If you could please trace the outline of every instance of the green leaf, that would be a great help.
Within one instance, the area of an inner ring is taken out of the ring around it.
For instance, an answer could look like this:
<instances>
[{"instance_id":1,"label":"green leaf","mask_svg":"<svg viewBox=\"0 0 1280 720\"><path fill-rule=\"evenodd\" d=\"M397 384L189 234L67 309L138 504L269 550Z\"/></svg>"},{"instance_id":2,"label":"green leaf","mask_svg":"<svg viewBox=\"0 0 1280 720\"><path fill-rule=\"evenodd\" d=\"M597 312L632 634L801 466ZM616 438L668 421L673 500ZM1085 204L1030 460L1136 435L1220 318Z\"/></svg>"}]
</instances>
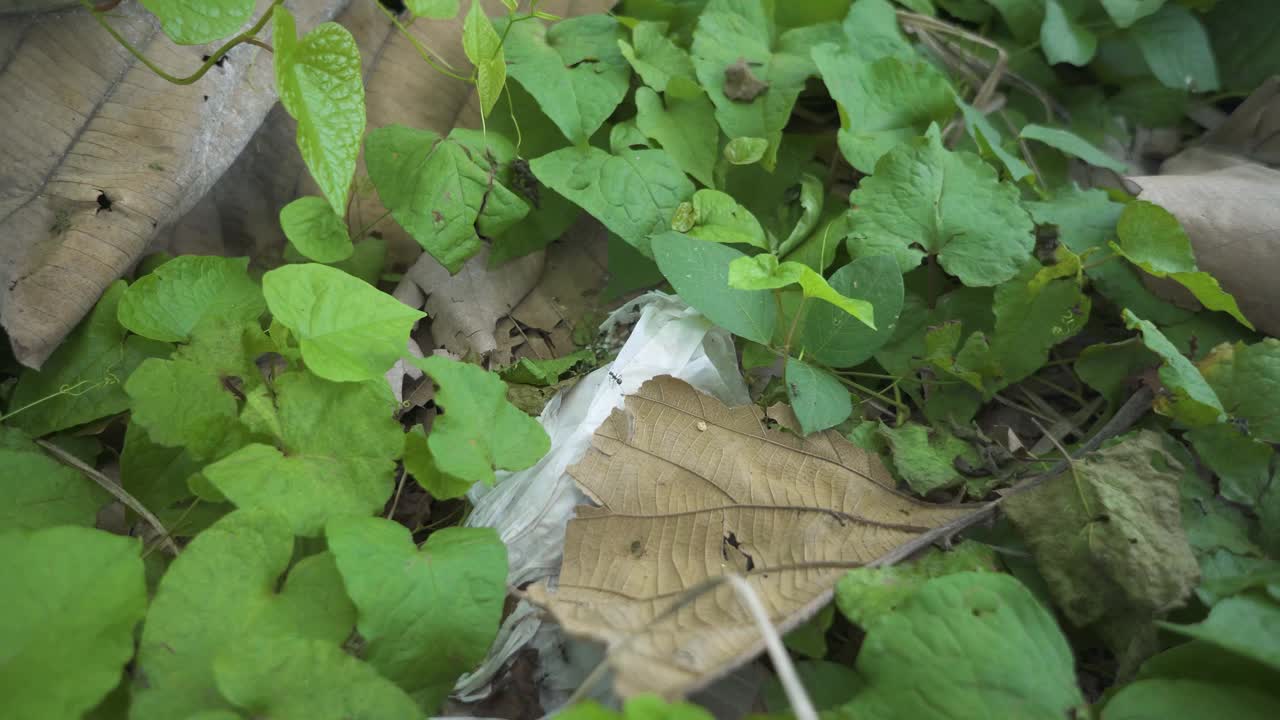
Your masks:
<instances>
[{"instance_id":1,"label":"green leaf","mask_svg":"<svg viewBox=\"0 0 1280 720\"><path fill-rule=\"evenodd\" d=\"M238 447L244 440L243 431L237 423L238 407L235 395L208 366L187 360L170 360L149 359L140 365L124 385L132 406L131 420L145 428L153 441L167 447L185 447L195 459L212 459Z\"/></svg>"},{"instance_id":2,"label":"green leaf","mask_svg":"<svg viewBox=\"0 0 1280 720\"><path fill-rule=\"evenodd\" d=\"M776 254L780 256L788 254L806 239L820 221L823 213L825 189L821 180L809 173L801 173L798 186L799 192L798 203L800 207L800 214L786 236L777 246Z\"/></svg>"},{"instance_id":3,"label":"green leaf","mask_svg":"<svg viewBox=\"0 0 1280 720\"><path fill-rule=\"evenodd\" d=\"M1115 159L1077 135L1066 130L1035 124L1027 124L1021 129L1020 136L1025 139L1038 141L1092 165L1109 169L1121 174L1129 172L1128 165Z\"/></svg>"},{"instance_id":4,"label":"green leaf","mask_svg":"<svg viewBox=\"0 0 1280 720\"><path fill-rule=\"evenodd\" d=\"M338 216L344 216L349 191L366 124L364 90L359 49L350 32L336 23L328 22L313 28L301 40L297 40L294 18L282 5L276 5L274 11L274 69L277 89L283 106L298 123L296 138L300 152L311 174Z\"/></svg>"},{"instance_id":5,"label":"green leaf","mask_svg":"<svg viewBox=\"0 0 1280 720\"><path fill-rule=\"evenodd\" d=\"M1100 720L1161 720L1174 717L1197 718L1228 717L1238 720L1268 720L1280 714L1280 701L1273 695L1258 689L1227 684L1214 684L1192 680L1157 678L1137 682L1125 686L1109 699L1102 712Z\"/></svg>"},{"instance_id":6,"label":"green leaf","mask_svg":"<svg viewBox=\"0 0 1280 720\"><path fill-rule=\"evenodd\" d=\"M1157 11L1165 4L1166 0L1101 0L1101 3L1110 17L1118 27L1125 28L1129 27L1139 20Z\"/></svg>"},{"instance_id":7,"label":"green leaf","mask_svg":"<svg viewBox=\"0 0 1280 720\"><path fill-rule=\"evenodd\" d=\"M772 171L773 159L795 102L806 81L816 70L809 56L812 47L819 42L836 42L839 38L838 28L830 23L794 29L779 34L762 0L713 0L699 18L692 45L693 62L697 77L715 105L717 119L728 138L746 137L765 138L769 143L770 150L764 159L765 166ZM755 77L768 88L749 97L735 90L732 78L746 74Z\"/></svg>"},{"instance_id":8,"label":"green leaf","mask_svg":"<svg viewBox=\"0 0 1280 720\"><path fill-rule=\"evenodd\" d=\"M1040 29L1040 42L1048 63L1055 64L1063 62L1082 67L1088 64L1095 54L1097 47L1097 36L1086 27L1077 22L1077 18L1069 17L1060 0L1045 0L1045 16Z\"/></svg>"},{"instance_id":9,"label":"green leaf","mask_svg":"<svg viewBox=\"0 0 1280 720\"><path fill-rule=\"evenodd\" d=\"M507 401L506 386L497 375L470 364L451 360L440 355L423 359L405 358L429 375L436 385L435 403L446 411L434 421L428 441L431 452L440 471L459 480L492 484L496 481L495 469L515 471L534 465L550 448L549 438L540 424Z\"/></svg>"},{"instance_id":10,"label":"green leaf","mask_svg":"<svg viewBox=\"0 0 1280 720\"><path fill-rule=\"evenodd\" d=\"M125 433L124 446L120 456L120 484L144 506L155 512L160 512L172 506L176 502L192 496L187 483L189 478L200 470L200 465L182 448L165 447L151 440L144 427L139 423L129 423ZM174 528L166 525L166 529L175 534L188 535L186 528Z\"/></svg>"},{"instance_id":11,"label":"green leaf","mask_svg":"<svg viewBox=\"0 0 1280 720\"><path fill-rule=\"evenodd\" d=\"M964 115L966 131L978 146L982 153L993 155L1004 165L1012 179L1020 181L1034 174L1030 167L1019 157L1003 148L1003 136L987 118L983 113L957 98L955 102Z\"/></svg>"},{"instance_id":12,"label":"green leaf","mask_svg":"<svg viewBox=\"0 0 1280 720\"><path fill-rule=\"evenodd\" d=\"M836 602L841 613L852 622L865 628L873 626L878 620L895 612L906 603L932 579L962 572L997 572L999 567L995 552L988 546L967 539L946 552L932 548L920 558L908 563L887 567L854 569L845 574L836 587Z\"/></svg>"},{"instance_id":13,"label":"green leaf","mask_svg":"<svg viewBox=\"0 0 1280 720\"><path fill-rule=\"evenodd\" d=\"M403 304L372 286L337 269L315 264L283 266L263 276L263 291L273 317L297 335L303 357L311 371L328 380L341 381L358 381L381 377L404 352L410 330L424 314Z\"/></svg>"},{"instance_id":14,"label":"green leaf","mask_svg":"<svg viewBox=\"0 0 1280 720\"><path fill-rule=\"evenodd\" d=\"M866 64L886 56L913 60L916 56L916 51L903 35L899 26L895 7L887 0L857 0L846 14L842 24L843 35L842 46Z\"/></svg>"},{"instance_id":15,"label":"green leaf","mask_svg":"<svg viewBox=\"0 0 1280 720\"><path fill-rule=\"evenodd\" d=\"M1201 460L1219 479L1219 491L1225 499L1248 506L1253 506L1266 489L1271 479L1270 467L1275 453L1270 445L1253 439L1243 434L1231 424L1218 424L1194 429L1185 436Z\"/></svg>"},{"instance_id":16,"label":"green leaf","mask_svg":"<svg viewBox=\"0 0 1280 720\"><path fill-rule=\"evenodd\" d=\"M636 122L640 130L648 137L658 142L684 171L704 185L710 187L714 185L713 175L718 149L719 129L714 117L714 108L707 96L694 84L692 92L680 93L676 88L683 87L684 80L670 84L664 98L659 98L656 92L644 87L638 88L635 94L637 111Z\"/></svg>"},{"instance_id":17,"label":"green leaf","mask_svg":"<svg viewBox=\"0 0 1280 720\"><path fill-rule=\"evenodd\" d=\"M854 409L849 393L833 375L794 358L788 358L785 367L785 379L788 399L804 434L808 435L835 426L848 418Z\"/></svg>"},{"instance_id":18,"label":"green leaf","mask_svg":"<svg viewBox=\"0 0 1280 720\"><path fill-rule=\"evenodd\" d=\"M1037 224L1057 226L1059 240L1073 252L1082 256L1093 251L1089 258L1111 251L1108 241L1114 238L1117 223L1126 206L1111 200L1105 191L1098 189L1082 190L1072 185L1060 191L1049 201L1026 203ZM1162 327L1188 319L1192 314L1157 298L1144 285L1138 270L1126 263L1112 262L1090 263L1084 269L1098 293L1120 308L1126 308Z\"/></svg>"},{"instance_id":19,"label":"green leaf","mask_svg":"<svg viewBox=\"0 0 1280 720\"><path fill-rule=\"evenodd\" d=\"M371 666L409 693L428 715L438 710L459 675L472 669L486 654L496 634L506 595L506 547L491 528L447 528L433 533L419 551L407 527L379 518L355 518L331 522L326 534L346 586L358 610L358 630L366 642L364 656Z\"/></svg>"},{"instance_id":20,"label":"green leaf","mask_svg":"<svg viewBox=\"0 0 1280 720\"><path fill-rule=\"evenodd\" d=\"M172 350L169 345L127 335L117 319L118 306L126 291L126 282L116 281L109 286L89 314L44 364L40 370L23 369L8 401L9 415L4 422L22 429L32 436L40 436L128 410L129 402L122 383L146 357L166 355Z\"/></svg>"},{"instance_id":21,"label":"green leaf","mask_svg":"<svg viewBox=\"0 0 1280 720\"><path fill-rule=\"evenodd\" d=\"M585 145L588 139L608 118L623 99L629 87L630 69L618 46L620 27L616 19L606 15L586 15L557 22L549 27L541 22L522 22L510 28L505 45L507 73L528 91L569 140L576 145ZM509 20L501 20L497 24L503 32Z\"/></svg>"},{"instance_id":22,"label":"green leaf","mask_svg":"<svg viewBox=\"0 0 1280 720\"><path fill-rule=\"evenodd\" d=\"M527 384L545 387L553 385L560 380L561 376L580 363L595 361L595 356L588 348L561 357L539 360L532 360L523 356L513 365L500 371L502 379L509 383Z\"/></svg>"},{"instance_id":23,"label":"green leaf","mask_svg":"<svg viewBox=\"0 0 1280 720\"><path fill-rule=\"evenodd\" d=\"M682 222L673 221L673 229L704 241L748 245L762 249L768 249L768 241L758 221L747 209L740 205L728 194L713 189L702 189L695 192L691 202L683 203L677 208L676 215Z\"/></svg>"},{"instance_id":24,"label":"green leaf","mask_svg":"<svg viewBox=\"0 0 1280 720\"><path fill-rule=\"evenodd\" d=\"M1207 619L1196 625L1180 625L1169 623L1160 623L1163 628L1222 648L1253 659L1266 665L1273 671L1280 670L1280 647L1273 641L1280 626L1280 607L1276 604L1275 599L1261 593L1248 593L1225 599L1213 606Z\"/></svg>"},{"instance_id":25,"label":"green leaf","mask_svg":"<svg viewBox=\"0 0 1280 720\"><path fill-rule=\"evenodd\" d=\"M1030 256L1034 243L1032 220L1018 203L1018 191L1014 186L999 182L993 169L974 154L946 151L935 128L924 138L901 143L877 162L875 174L865 179L851 195L853 234L849 240L850 252L855 258L867 254L893 254L904 272L918 266L926 254L936 254L942 267L969 286L993 286L1012 278Z\"/></svg>"},{"instance_id":26,"label":"green leaf","mask_svg":"<svg viewBox=\"0 0 1280 720\"><path fill-rule=\"evenodd\" d=\"M181 45L200 45L231 36L241 29L253 14L255 3L251 0L142 0L142 5L160 20L164 32L174 42Z\"/></svg>"},{"instance_id":27,"label":"green leaf","mask_svg":"<svg viewBox=\"0 0 1280 720\"><path fill-rule=\"evenodd\" d=\"M835 606L829 602L821 608L817 613L787 633L783 638L786 647L796 653L809 658L820 659L826 656L827 652L826 633L831 628L834 618Z\"/></svg>"},{"instance_id":28,"label":"green leaf","mask_svg":"<svg viewBox=\"0 0 1280 720\"><path fill-rule=\"evenodd\" d=\"M861 690L863 683L854 669L842 663L820 660L796 661L795 669L802 685L810 696L815 708L820 711L833 710L848 702ZM775 676L766 680L761 692L767 709L776 715L790 711L790 704L779 680Z\"/></svg>"},{"instance_id":29,"label":"green leaf","mask_svg":"<svg viewBox=\"0 0 1280 720\"><path fill-rule=\"evenodd\" d=\"M653 253L663 274L683 300L716 324L736 335L763 344L771 343L777 316L777 305L772 293L766 290L741 290L729 286L730 264L748 256L735 249L721 244L693 239L676 232L667 232L653 237Z\"/></svg>"},{"instance_id":30,"label":"green leaf","mask_svg":"<svg viewBox=\"0 0 1280 720\"><path fill-rule=\"evenodd\" d=\"M1123 314L1127 328L1140 330L1144 346L1159 355L1162 361L1158 374L1166 393L1157 396L1154 405L1156 411L1192 427L1214 424L1220 421L1225 412L1221 401L1193 363L1180 353L1154 325L1126 310Z\"/></svg>"},{"instance_id":31,"label":"green leaf","mask_svg":"<svg viewBox=\"0 0 1280 720\"><path fill-rule=\"evenodd\" d=\"M1102 395L1112 407L1118 407L1125 397L1125 391L1133 386L1133 382L1144 370L1155 367L1161 360L1135 337L1118 343L1089 345L1080 353L1074 365L1074 370L1081 380Z\"/></svg>"},{"instance_id":32,"label":"green leaf","mask_svg":"<svg viewBox=\"0 0 1280 720\"><path fill-rule=\"evenodd\" d=\"M933 428L917 423L908 423L897 429L882 425L878 433L888 443L890 457L899 477L918 495L924 496L931 491L953 487L962 484L966 478L956 469L956 461L962 458L972 466L978 465L978 455L972 446L942 428Z\"/></svg>"},{"instance_id":33,"label":"green leaf","mask_svg":"<svg viewBox=\"0 0 1280 720\"><path fill-rule=\"evenodd\" d=\"M433 498L444 500L461 497L467 493L474 484L474 480L456 478L441 472L437 466L429 445L428 439L419 426L406 434L403 460L405 469L423 489L430 493Z\"/></svg>"},{"instance_id":34,"label":"green leaf","mask_svg":"<svg viewBox=\"0 0 1280 720\"><path fill-rule=\"evenodd\" d=\"M614 156L594 147L561 149L533 160L529 165L538 179L585 210L647 257L651 257L649 237L665 230L678 205L694 194L694 187L670 155L662 150L627 151Z\"/></svg>"},{"instance_id":35,"label":"green leaf","mask_svg":"<svg viewBox=\"0 0 1280 720\"><path fill-rule=\"evenodd\" d=\"M897 608L871 624L857 659L857 669L868 685L842 710L847 717L866 718L980 717L1061 718L1083 711L1084 702L1077 687L1071 650L1051 614L1016 580L1004 574L963 572L932 579Z\"/></svg>"},{"instance_id":36,"label":"green leaf","mask_svg":"<svg viewBox=\"0 0 1280 720\"><path fill-rule=\"evenodd\" d=\"M723 151L723 156L731 165L750 165L761 161L769 147L769 141L763 138L749 137L738 137L730 140L726 145Z\"/></svg>"},{"instance_id":37,"label":"green leaf","mask_svg":"<svg viewBox=\"0 0 1280 720\"><path fill-rule=\"evenodd\" d=\"M198 535L171 564L158 586L143 630L137 658L137 670L148 682L135 692L131 717L135 720L164 720L231 707L232 697L224 697L215 686L215 661L223 651L234 653L257 639L282 643L289 637L311 639L336 649L347 638L355 621L355 611L347 597L331 553L310 556L293 567L283 584L280 579L291 563L294 541L285 518L266 510L237 510ZM246 670L275 677L272 664L264 657L250 657Z\"/></svg>"},{"instance_id":38,"label":"green leaf","mask_svg":"<svg viewBox=\"0 0 1280 720\"><path fill-rule=\"evenodd\" d=\"M1004 508L1029 545L1058 605L1075 626L1083 626L1103 620L1137 615L1140 621L1181 605L1196 583L1200 572L1180 522L1179 476L1184 467L1165 449L1160 435L1146 430L1123 436L1116 444L1075 461L1070 469L1029 492L1009 497Z\"/></svg>"},{"instance_id":39,"label":"green leaf","mask_svg":"<svg viewBox=\"0 0 1280 720\"><path fill-rule=\"evenodd\" d=\"M806 305L797 327L795 347L826 365L839 368L856 366L867 360L889 341L895 331L904 301L903 281L896 262L890 256L872 256L857 259L834 273L828 281L832 290L843 296L858 296L873 306L878 326L873 329L840 308L828 303L810 303Z\"/></svg>"},{"instance_id":40,"label":"green leaf","mask_svg":"<svg viewBox=\"0 0 1280 720\"><path fill-rule=\"evenodd\" d=\"M1119 242L1114 248L1131 262L1155 277L1169 278L1184 286L1208 309L1226 312L1248 328L1254 328L1240 310L1233 296L1222 290L1217 280L1207 273L1198 270L1190 240L1178 221L1171 213L1157 205L1144 201L1137 201L1127 205L1119 220L1117 231Z\"/></svg>"},{"instance_id":41,"label":"green leaf","mask_svg":"<svg viewBox=\"0 0 1280 720\"><path fill-rule=\"evenodd\" d=\"M394 460L403 449L402 431L392 415L397 404L383 379L361 382L331 383L307 373L291 372L275 379L276 440L280 447L253 443L204 468L204 475L217 489L240 508L270 508L287 519L294 534L309 536L320 534L326 522L335 517L372 514L382 508L393 492ZM341 417L341 424L332 420Z\"/></svg>"},{"instance_id":42,"label":"green leaf","mask_svg":"<svg viewBox=\"0 0 1280 720\"><path fill-rule=\"evenodd\" d=\"M0 697L4 697L4 715L15 718L79 718L96 705L117 685L124 667L133 655L134 628L144 614L147 597L138 539L118 536L94 529L68 526L29 532L0 532L0 604L6 609L0 616Z\"/></svg>"},{"instance_id":43,"label":"green leaf","mask_svg":"<svg viewBox=\"0 0 1280 720\"><path fill-rule=\"evenodd\" d=\"M477 92L480 100L482 116L488 116L501 95L507 76L507 68L502 41L479 2L473 2L463 25L462 43L465 54L475 67ZM453 17L457 10L457 3L453 2L453 12L445 17Z\"/></svg>"},{"instance_id":44,"label":"green leaf","mask_svg":"<svg viewBox=\"0 0 1280 720\"><path fill-rule=\"evenodd\" d=\"M435 19L450 19L456 17L459 9L459 0L406 0L405 5L414 16Z\"/></svg>"},{"instance_id":45,"label":"green leaf","mask_svg":"<svg viewBox=\"0 0 1280 720\"><path fill-rule=\"evenodd\" d=\"M1153 14L1141 19L1130 28L1129 33L1155 77L1167 87L1195 92L1210 92L1219 89L1219 77L1208 35L1199 19L1187 9L1177 4L1166 4Z\"/></svg>"},{"instance_id":46,"label":"green leaf","mask_svg":"<svg viewBox=\"0 0 1280 720\"><path fill-rule=\"evenodd\" d=\"M993 308L996 318L995 331L991 341L991 359L996 371L994 379L1001 388L1032 375L1048 361L1050 348L1073 337L1083 329L1090 315L1091 301L1081 288L1079 258L1072 254L1059 252L1058 263L1043 267L1036 262L1030 262L1017 277L996 289Z\"/></svg>"},{"instance_id":47,"label":"green leaf","mask_svg":"<svg viewBox=\"0 0 1280 720\"><path fill-rule=\"evenodd\" d=\"M868 173L873 171L881 157L900 143L917 137L932 123L945 124L955 110L955 95L946 77L931 64L922 60L888 56L871 61L862 61L854 52L842 50L836 45L826 44L813 49L813 58L833 99L838 102L841 113L841 129L838 137L841 153L858 170Z\"/></svg>"},{"instance_id":48,"label":"green leaf","mask_svg":"<svg viewBox=\"0 0 1280 720\"><path fill-rule=\"evenodd\" d=\"M638 128L636 120L632 119L614 124L609 133L609 142L610 152L615 154L632 149L645 149L654 147L647 136Z\"/></svg>"},{"instance_id":49,"label":"green leaf","mask_svg":"<svg viewBox=\"0 0 1280 720\"><path fill-rule=\"evenodd\" d=\"M559 711L556 716L564 720L712 720L713 716L701 706L682 702L668 704L664 699L651 694L639 694L624 700L622 712L609 709L591 700L585 700Z\"/></svg>"},{"instance_id":50,"label":"green leaf","mask_svg":"<svg viewBox=\"0 0 1280 720\"><path fill-rule=\"evenodd\" d=\"M985 0L996 8L1016 39L1025 42L1034 40L1039 38L1039 30L1043 21L1045 0Z\"/></svg>"},{"instance_id":51,"label":"green leaf","mask_svg":"<svg viewBox=\"0 0 1280 720\"><path fill-rule=\"evenodd\" d=\"M0 426L0 495L6 499L0 510L0 532L15 530L35 530L62 525L75 525L91 527L95 524L97 511L111 499L90 480L75 470L55 460L15 428Z\"/></svg>"},{"instance_id":52,"label":"green leaf","mask_svg":"<svg viewBox=\"0 0 1280 720\"><path fill-rule=\"evenodd\" d=\"M1202 19L1209 33L1224 89L1249 94L1272 76L1280 71L1280 48L1273 41L1280 29L1280 15L1275 14L1269 0L1235 0L1216 4Z\"/></svg>"},{"instance_id":53,"label":"green leaf","mask_svg":"<svg viewBox=\"0 0 1280 720\"><path fill-rule=\"evenodd\" d=\"M303 256L320 263L335 263L349 258L354 253L354 247L348 235L345 223L334 211L328 201L318 196L304 196L291 202L280 210L280 223L286 236L292 244Z\"/></svg>"},{"instance_id":54,"label":"green leaf","mask_svg":"<svg viewBox=\"0 0 1280 720\"><path fill-rule=\"evenodd\" d=\"M530 205L497 180L498 171L484 155L466 146L466 136L457 131L444 140L434 132L393 125L373 130L366 140L366 160L371 178L383 203L403 228L425 249L451 272L457 272L464 262L484 246L480 235L496 236L510 228L528 213ZM514 150L495 134L488 137L486 151L500 155L514 155Z\"/></svg>"},{"instance_id":55,"label":"green leaf","mask_svg":"<svg viewBox=\"0 0 1280 720\"><path fill-rule=\"evenodd\" d=\"M1245 425L1252 437L1265 442L1280 442L1280 418L1273 401L1280 389L1280 340L1267 338L1258 343L1250 345L1239 343L1219 346L1200 363L1201 371L1229 416Z\"/></svg>"},{"instance_id":56,"label":"green leaf","mask_svg":"<svg viewBox=\"0 0 1280 720\"><path fill-rule=\"evenodd\" d=\"M692 83L696 83L693 63L688 53L670 40L664 32L662 23L647 21L638 21L631 29L632 43L618 39L619 50L646 85L658 92L665 92L672 78L682 78Z\"/></svg>"},{"instance_id":57,"label":"green leaf","mask_svg":"<svg viewBox=\"0 0 1280 720\"><path fill-rule=\"evenodd\" d=\"M117 313L120 324L134 333L154 340L170 342L186 342L204 324L211 321L224 322L245 322L257 320L265 309L262 292L247 274L248 258L228 258L188 255L172 259L141 278L128 288L120 299Z\"/></svg>"},{"instance_id":58,"label":"green leaf","mask_svg":"<svg viewBox=\"0 0 1280 720\"><path fill-rule=\"evenodd\" d=\"M863 323L870 329L875 330L874 309L870 303L864 300L848 298L832 288L823 276L806 265L795 262L779 262L776 256L768 253L734 260L730 265L728 279L730 287L745 290L766 290L783 288L795 284L800 285L805 298L816 298L836 306Z\"/></svg>"},{"instance_id":59,"label":"green leaf","mask_svg":"<svg viewBox=\"0 0 1280 720\"><path fill-rule=\"evenodd\" d=\"M410 697L371 667L330 642L298 637L250 637L221 653L215 662L216 686L228 700L243 709L245 717L300 718L343 720L354 718L374 720L416 720L422 717L421 711ZM242 715L201 714L198 720L230 720Z\"/></svg>"}]
</instances>

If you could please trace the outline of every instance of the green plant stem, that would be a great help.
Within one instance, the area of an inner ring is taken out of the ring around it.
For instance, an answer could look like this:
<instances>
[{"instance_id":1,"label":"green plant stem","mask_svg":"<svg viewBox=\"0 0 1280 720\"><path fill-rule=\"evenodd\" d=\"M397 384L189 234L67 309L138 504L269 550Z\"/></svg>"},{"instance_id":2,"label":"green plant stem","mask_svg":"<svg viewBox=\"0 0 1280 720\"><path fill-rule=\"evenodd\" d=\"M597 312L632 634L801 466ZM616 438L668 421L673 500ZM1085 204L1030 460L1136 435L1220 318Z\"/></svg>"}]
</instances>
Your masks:
<instances>
[{"instance_id":1,"label":"green plant stem","mask_svg":"<svg viewBox=\"0 0 1280 720\"><path fill-rule=\"evenodd\" d=\"M512 27L517 23L536 18L536 16L532 14L516 17L511 14L509 18L508 22L502 33L498 47L494 50L494 54L490 59L497 54L497 52L505 47L505 41Z\"/></svg>"},{"instance_id":2,"label":"green plant stem","mask_svg":"<svg viewBox=\"0 0 1280 720\"><path fill-rule=\"evenodd\" d=\"M857 391L871 396L900 409L904 408L903 404L900 400L896 400L840 375L834 375L838 380L847 386ZM892 387L896 388L896 382Z\"/></svg>"},{"instance_id":3,"label":"green plant stem","mask_svg":"<svg viewBox=\"0 0 1280 720\"><path fill-rule=\"evenodd\" d=\"M450 69L447 62L440 58L440 65L433 57L435 53L422 44L413 34L409 32L391 10L375 0L375 4L391 21L395 27L414 47L425 62L436 71L450 78L475 85L474 79L465 77Z\"/></svg>"},{"instance_id":4,"label":"green plant stem","mask_svg":"<svg viewBox=\"0 0 1280 720\"><path fill-rule=\"evenodd\" d=\"M1088 263L1082 266L1082 271L1086 271L1100 266L1121 257L1118 253L1113 253L1103 257L1103 258Z\"/></svg>"},{"instance_id":5,"label":"green plant stem","mask_svg":"<svg viewBox=\"0 0 1280 720\"><path fill-rule=\"evenodd\" d=\"M799 304L796 310L784 341L784 354L789 355L792 341L795 332L806 307L807 298L802 296Z\"/></svg>"},{"instance_id":6,"label":"green plant stem","mask_svg":"<svg viewBox=\"0 0 1280 720\"><path fill-rule=\"evenodd\" d=\"M391 214L392 210L386 210L384 213L374 220L363 227L351 237L356 238L362 238L378 224L387 218Z\"/></svg>"},{"instance_id":7,"label":"green plant stem","mask_svg":"<svg viewBox=\"0 0 1280 720\"><path fill-rule=\"evenodd\" d=\"M89 9L95 20L123 47L158 76L173 84L182 85L192 84L200 79L235 46L250 42L272 16L274 7L281 4L284 0L274 0L268 9L251 28L229 40L216 50L193 74L186 77L174 76L163 70L120 34L106 19L103 14L88 0L81 0L82 5Z\"/></svg>"},{"instance_id":8,"label":"green plant stem","mask_svg":"<svg viewBox=\"0 0 1280 720\"><path fill-rule=\"evenodd\" d=\"M4 422L25 411L42 403L64 395L76 396L110 383L113 376L109 376L106 380L94 382L83 380L73 385L63 385L57 392L44 396L0 416L0 422ZM85 385L91 386L81 389Z\"/></svg>"}]
</instances>

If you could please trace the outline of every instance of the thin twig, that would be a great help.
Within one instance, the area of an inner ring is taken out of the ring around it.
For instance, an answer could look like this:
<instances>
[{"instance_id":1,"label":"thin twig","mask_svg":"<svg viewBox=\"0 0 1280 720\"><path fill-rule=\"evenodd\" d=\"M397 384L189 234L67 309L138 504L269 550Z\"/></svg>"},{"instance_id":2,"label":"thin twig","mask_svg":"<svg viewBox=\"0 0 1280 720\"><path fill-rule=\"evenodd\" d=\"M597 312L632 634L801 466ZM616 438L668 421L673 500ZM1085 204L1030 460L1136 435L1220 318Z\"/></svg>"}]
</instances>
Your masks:
<instances>
[{"instance_id":1,"label":"thin twig","mask_svg":"<svg viewBox=\"0 0 1280 720\"><path fill-rule=\"evenodd\" d=\"M156 530L169 551L175 556L179 553L179 549L159 519L121 486L96 469L88 465L62 448L44 439L36 439L35 442L60 461L78 471L92 480L127 507L134 511Z\"/></svg>"},{"instance_id":2,"label":"thin twig","mask_svg":"<svg viewBox=\"0 0 1280 720\"><path fill-rule=\"evenodd\" d=\"M818 720L818 715L809 696L800 680L790 657L783 644L782 640L770 619L767 611L755 590L743 577L737 574L727 575L727 582L734 590L740 602L751 615L760 631L775 671L787 697L794 715L799 720Z\"/></svg>"},{"instance_id":3,"label":"thin twig","mask_svg":"<svg viewBox=\"0 0 1280 720\"><path fill-rule=\"evenodd\" d=\"M401 467L399 473L399 477L397 482L393 500L387 512L385 519L391 520L400 499L407 475L406 469Z\"/></svg>"}]
</instances>

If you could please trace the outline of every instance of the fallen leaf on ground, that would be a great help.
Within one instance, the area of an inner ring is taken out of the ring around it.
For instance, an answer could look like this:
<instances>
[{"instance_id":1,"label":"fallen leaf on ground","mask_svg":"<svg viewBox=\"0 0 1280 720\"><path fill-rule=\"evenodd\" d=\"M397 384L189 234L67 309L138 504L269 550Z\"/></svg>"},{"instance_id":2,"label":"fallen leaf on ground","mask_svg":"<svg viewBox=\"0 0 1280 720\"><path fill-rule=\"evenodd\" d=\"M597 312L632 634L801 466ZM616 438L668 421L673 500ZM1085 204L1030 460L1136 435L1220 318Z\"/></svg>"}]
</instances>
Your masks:
<instances>
[{"instance_id":1,"label":"fallen leaf on ground","mask_svg":"<svg viewBox=\"0 0 1280 720\"><path fill-rule=\"evenodd\" d=\"M674 696L695 690L754 656L764 645L758 629L728 584L707 585L727 573L743 573L762 599L780 633L794 627L831 599L833 587L846 569L872 562L928 530L973 512L973 505L931 505L892 490L892 479L875 455L856 448L833 430L803 438L764 427L764 412L753 406L730 408L681 381L665 376L648 382L595 431L592 448L569 473L602 507L581 506L568 526L557 591L541 583L530 588L530 598L550 609L568 632L606 642L618 692L626 697L645 691Z\"/></svg>"}]
</instances>

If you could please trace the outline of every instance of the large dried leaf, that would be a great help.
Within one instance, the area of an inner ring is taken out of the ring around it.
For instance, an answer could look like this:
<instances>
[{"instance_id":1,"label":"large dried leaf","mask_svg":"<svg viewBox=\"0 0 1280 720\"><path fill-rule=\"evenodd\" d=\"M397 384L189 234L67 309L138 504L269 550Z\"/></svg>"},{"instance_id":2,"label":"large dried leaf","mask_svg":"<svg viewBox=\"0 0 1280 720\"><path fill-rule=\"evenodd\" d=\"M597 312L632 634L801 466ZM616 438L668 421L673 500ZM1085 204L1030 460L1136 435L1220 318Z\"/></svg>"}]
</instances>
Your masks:
<instances>
[{"instance_id":1,"label":"large dried leaf","mask_svg":"<svg viewBox=\"0 0 1280 720\"><path fill-rule=\"evenodd\" d=\"M1178 219L1191 241L1199 267L1219 280L1223 289L1235 296L1242 312L1258 329L1270 335L1280 335L1280 292L1274 280L1280 273L1280 170L1275 169L1280 163L1280 78L1273 78L1257 90L1224 124L1204 136L1200 143L1165 162L1160 175L1130 178L1141 190L1139 197L1162 206ZM1194 298L1174 282L1150 279L1149 286L1165 299L1193 308L1198 306Z\"/></svg>"},{"instance_id":2,"label":"large dried leaf","mask_svg":"<svg viewBox=\"0 0 1280 720\"><path fill-rule=\"evenodd\" d=\"M227 169L276 101L270 65L259 48L243 44L195 84L174 86L151 72L115 42L82 8L4 21L0 36L0 172L0 312L0 322L9 335L15 356L26 365L38 367L91 307L109 284L134 264L158 232L190 210ZM155 20L137 3L124 3L110 14L110 23L128 40L159 65L182 75L195 70L212 46L176 46L165 37ZM300 5L298 22L304 29L332 17L345 2L326 0ZM271 2L258 0L257 12L266 11Z\"/></svg>"},{"instance_id":3,"label":"large dried leaf","mask_svg":"<svg viewBox=\"0 0 1280 720\"><path fill-rule=\"evenodd\" d=\"M595 432L592 449L569 472L602 507L583 506L568 526L557 592L540 583L529 590L532 599L549 607L568 632L606 642L621 695L652 691L671 696L694 690L756 654L763 646L760 632L727 583L699 594L690 592L727 573L744 573L780 630L790 629L827 602L845 568L870 563L926 532L974 511L973 506L928 504L893 490L891 478L876 456L855 447L833 430L804 438L764 427L763 412L754 406L730 408L674 378L660 377L645 384Z\"/></svg>"}]
</instances>

